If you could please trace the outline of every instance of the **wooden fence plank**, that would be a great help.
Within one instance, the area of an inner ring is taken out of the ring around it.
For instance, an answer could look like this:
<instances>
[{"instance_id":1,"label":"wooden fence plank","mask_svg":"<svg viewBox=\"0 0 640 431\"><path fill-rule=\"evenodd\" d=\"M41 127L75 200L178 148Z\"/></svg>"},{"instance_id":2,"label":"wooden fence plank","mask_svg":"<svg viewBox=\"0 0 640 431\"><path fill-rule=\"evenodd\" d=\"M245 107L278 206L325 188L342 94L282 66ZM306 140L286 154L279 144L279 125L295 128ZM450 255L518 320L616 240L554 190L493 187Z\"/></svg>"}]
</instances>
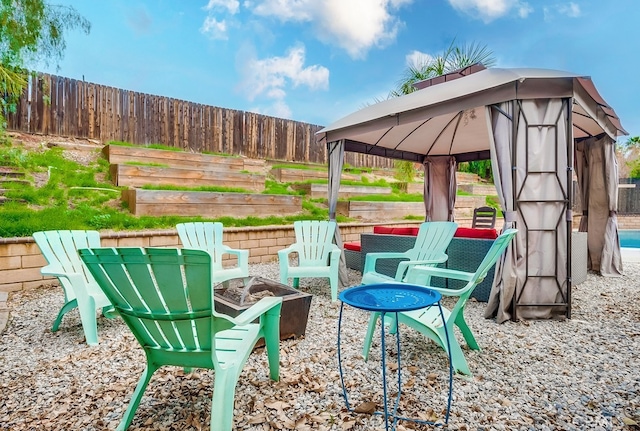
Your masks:
<instances>
[{"instance_id":1,"label":"wooden fence plank","mask_svg":"<svg viewBox=\"0 0 640 431\"><path fill-rule=\"evenodd\" d=\"M30 78L29 90L24 93L18 102L18 112L8 115L8 129L34 133L73 136L83 138L98 139L106 143L112 140L120 140L140 145L159 143L187 150L235 154L257 159L275 159L326 164L326 144L316 142L315 134L321 126L236 110L222 108L136 92L45 74ZM345 161L354 166L390 167L394 164L391 160L373 156L351 153L347 153Z\"/></svg>"}]
</instances>

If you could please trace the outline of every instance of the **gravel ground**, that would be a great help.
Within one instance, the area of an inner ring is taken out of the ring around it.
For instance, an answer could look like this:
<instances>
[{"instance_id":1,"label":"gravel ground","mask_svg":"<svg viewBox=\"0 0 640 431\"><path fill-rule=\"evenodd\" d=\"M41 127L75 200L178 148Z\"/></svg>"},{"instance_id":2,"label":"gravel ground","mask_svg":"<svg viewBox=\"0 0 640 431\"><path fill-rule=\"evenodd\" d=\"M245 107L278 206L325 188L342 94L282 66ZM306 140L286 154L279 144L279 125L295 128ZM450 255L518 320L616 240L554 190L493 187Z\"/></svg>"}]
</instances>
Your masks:
<instances>
[{"instance_id":1,"label":"gravel ground","mask_svg":"<svg viewBox=\"0 0 640 431\"><path fill-rule=\"evenodd\" d=\"M640 422L640 282L640 263L625 264L625 277L615 279L589 274L587 281L573 288L573 319L565 321L536 321L501 324L483 318L483 303L471 302L466 307L467 319L483 349L479 352L464 350L474 376L454 378L454 396L448 430L625 430L640 429L634 421ZM0 430L93 430L114 429L118 424L145 363L141 349L122 321L99 318L100 346L86 346L76 310L68 314L56 334L49 330L63 299L58 287L45 286L10 296L11 318L7 329L0 337ZM252 354L239 380L236 393L235 430L295 429L300 430L370 430L385 429L380 416L346 412L335 355L339 304L330 302L327 281L303 278L300 288L314 294L305 338L281 342L281 382L270 382L263 348ZM212 371L200 370L185 375L181 368L167 367L155 373L129 430L209 430ZM445 353L411 329L402 332L403 394L400 409L403 415L442 421L446 403L448 370ZM346 380L352 405L381 404L379 344L374 344L369 362L365 362L359 356L367 320L366 313L346 307L343 315L342 349ZM250 273L277 279L278 264L252 265ZM426 429L430 427L402 421L398 429ZM359 283L359 273L350 272L351 284Z\"/></svg>"}]
</instances>

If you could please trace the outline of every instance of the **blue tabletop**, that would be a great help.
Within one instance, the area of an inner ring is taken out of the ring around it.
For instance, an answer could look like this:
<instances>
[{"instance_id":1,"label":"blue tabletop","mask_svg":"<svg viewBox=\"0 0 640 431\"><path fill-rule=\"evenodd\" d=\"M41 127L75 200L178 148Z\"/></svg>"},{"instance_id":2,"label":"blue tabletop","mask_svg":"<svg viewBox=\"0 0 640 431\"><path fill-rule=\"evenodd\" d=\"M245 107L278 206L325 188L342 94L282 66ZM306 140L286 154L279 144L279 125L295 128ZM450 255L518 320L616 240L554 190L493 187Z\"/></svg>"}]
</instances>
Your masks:
<instances>
[{"instance_id":1,"label":"blue tabletop","mask_svg":"<svg viewBox=\"0 0 640 431\"><path fill-rule=\"evenodd\" d=\"M354 307L370 311L387 312L392 312L409 311L427 307L436 304L441 298L441 294L431 289L421 286L402 283L379 283L352 287L340 292L339 299L343 302Z\"/></svg>"}]
</instances>

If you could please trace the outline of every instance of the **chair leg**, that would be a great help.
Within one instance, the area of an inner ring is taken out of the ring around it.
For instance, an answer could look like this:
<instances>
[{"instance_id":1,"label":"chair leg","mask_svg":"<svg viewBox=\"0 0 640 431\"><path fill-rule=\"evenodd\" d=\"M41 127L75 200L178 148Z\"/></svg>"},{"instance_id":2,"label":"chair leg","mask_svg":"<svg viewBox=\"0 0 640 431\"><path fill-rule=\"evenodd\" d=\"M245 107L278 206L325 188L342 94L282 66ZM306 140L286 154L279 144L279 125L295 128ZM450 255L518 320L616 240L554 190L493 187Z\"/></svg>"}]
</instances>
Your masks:
<instances>
[{"instance_id":1,"label":"chair leg","mask_svg":"<svg viewBox=\"0 0 640 431\"><path fill-rule=\"evenodd\" d=\"M215 371L214 384L214 388L211 407L211 431L231 431L233 426L233 412L237 379L237 370L233 369L224 369Z\"/></svg>"},{"instance_id":2,"label":"chair leg","mask_svg":"<svg viewBox=\"0 0 640 431\"><path fill-rule=\"evenodd\" d=\"M454 371L455 372L470 376L472 375L463 352L456 338L452 326L449 330L449 343L451 351L451 358ZM438 330L438 335L442 346L446 353L447 342L444 331L444 327L440 327Z\"/></svg>"},{"instance_id":3,"label":"chair leg","mask_svg":"<svg viewBox=\"0 0 640 431\"><path fill-rule=\"evenodd\" d=\"M281 305L276 308L278 309L269 311L266 316L264 316L265 321L264 328L264 338L268 361L271 379L275 381L279 380L279 356L280 326L280 317Z\"/></svg>"},{"instance_id":4,"label":"chair leg","mask_svg":"<svg viewBox=\"0 0 640 431\"><path fill-rule=\"evenodd\" d=\"M67 302L60 310L53 324L52 328L52 332L56 332L58 330L62 320L63 316L68 312L74 308L77 307L77 299L74 299L74 300Z\"/></svg>"},{"instance_id":5,"label":"chair leg","mask_svg":"<svg viewBox=\"0 0 640 431\"><path fill-rule=\"evenodd\" d=\"M147 360L147 365L140 379L132 396L128 407L124 414L123 418L116 431L125 431L130 425L146 388L149 382L151 377L157 368L152 366L149 360Z\"/></svg>"},{"instance_id":6,"label":"chair leg","mask_svg":"<svg viewBox=\"0 0 640 431\"><path fill-rule=\"evenodd\" d=\"M371 312L367 330L367 332L364 338L363 349L362 355L364 360L366 361L368 360L368 356L372 342L373 336L375 330L376 324L380 316L380 312Z\"/></svg>"},{"instance_id":7,"label":"chair leg","mask_svg":"<svg viewBox=\"0 0 640 431\"><path fill-rule=\"evenodd\" d=\"M79 304L78 310L79 309L81 321L87 345L98 345L97 324L96 310L95 305L95 301L90 297L87 302L87 304Z\"/></svg>"},{"instance_id":8,"label":"chair leg","mask_svg":"<svg viewBox=\"0 0 640 431\"><path fill-rule=\"evenodd\" d=\"M119 314L115 309L113 306L106 306L102 308L102 315L110 320L119 316Z\"/></svg>"},{"instance_id":9,"label":"chair leg","mask_svg":"<svg viewBox=\"0 0 640 431\"><path fill-rule=\"evenodd\" d=\"M331 294L331 300L335 302L336 300L337 302L338 290L338 285L339 279L338 281L338 276L337 274L329 277L330 278Z\"/></svg>"},{"instance_id":10,"label":"chair leg","mask_svg":"<svg viewBox=\"0 0 640 431\"><path fill-rule=\"evenodd\" d=\"M459 313L455 320L455 323L461 331L462 334L469 348L473 350L481 350L473 334L465 320L463 314Z\"/></svg>"}]
</instances>

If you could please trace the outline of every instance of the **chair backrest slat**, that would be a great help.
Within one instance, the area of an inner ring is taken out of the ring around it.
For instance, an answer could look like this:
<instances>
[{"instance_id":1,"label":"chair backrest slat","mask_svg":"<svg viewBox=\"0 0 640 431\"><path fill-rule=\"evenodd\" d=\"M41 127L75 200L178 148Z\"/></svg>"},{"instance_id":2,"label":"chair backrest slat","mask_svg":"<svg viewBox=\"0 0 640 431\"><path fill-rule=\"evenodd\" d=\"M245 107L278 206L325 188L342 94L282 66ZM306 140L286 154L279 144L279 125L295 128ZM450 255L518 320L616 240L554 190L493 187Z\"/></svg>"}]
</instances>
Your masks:
<instances>
[{"instance_id":1,"label":"chair backrest slat","mask_svg":"<svg viewBox=\"0 0 640 431\"><path fill-rule=\"evenodd\" d=\"M517 229L507 229L496 239L475 272L474 278L479 280L478 284L485 278L488 272L509 245L512 239L517 234Z\"/></svg>"},{"instance_id":2,"label":"chair backrest slat","mask_svg":"<svg viewBox=\"0 0 640 431\"><path fill-rule=\"evenodd\" d=\"M491 207L483 206L484 207L475 208L473 213L472 228L487 228L491 229L495 227L496 215L496 209Z\"/></svg>"},{"instance_id":3,"label":"chair backrest slat","mask_svg":"<svg viewBox=\"0 0 640 431\"><path fill-rule=\"evenodd\" d=\"M66 230L60 230L58 231L47 231L35 232L33 236L43 255L49 264L58 264L67 273L74 273L83 274L87 282L92 281L84 265L78 255L77 250L81 248L96 247L100 247L100 237L98 231ZM68 281L62 277L61 282L67 290Z\"/></svg>"},{"instance_id":4,"label":"chair backrest slat","mask_svg":"<svg viewBox=\"0 0 640 431\"><path fill-rule=\"evenodd\" d=\"M409 252L410 260L430 260L441 256L446 250L454 235L457 228L457 224L453 222L423 222L420 226L414 247Z\"/></svg>"},{"instance_id":5,"label":"chair backrest slat","mask_svg":"<svg viewBox=\"0 0 640 431\"><path fill-rule=\"evenodd\" d=\"M326 262L332 249L333 239L335 234L336 224L334 221L294 221L294 230L299 250L299 261L301 266L306 263L321 262Z\"/></svg>"},{"instance_id":6,"label":"chair backrest slat","mask_svg":"<svg viewBox=\"0 0 640 431\"><path fill-rule=\"evenodd\" d=\"M157 348L174 351L209 351L213 348L211 335L212 321L212 304L210 256L206 251L199 250L120 248L98 248L79 251L81 256L96 279L143 347ZM202 317L195 318L194 314Z\"/></svg>"},{"instance_id":7,"label":"chair backrest slat","mask_svg":"<svg viewBox=\"0 0 640 431\"><path fill-rule=\"evenodd\" d=\"M204 250L210 253L212 257L212 264L214 269L223 269L222 261L224 248L223 243L223 224L219 222L191 222L189 223L180 223L175 226L177 230L181 241L185 248L197 249Z\"/></svg>"}]
</instances>

